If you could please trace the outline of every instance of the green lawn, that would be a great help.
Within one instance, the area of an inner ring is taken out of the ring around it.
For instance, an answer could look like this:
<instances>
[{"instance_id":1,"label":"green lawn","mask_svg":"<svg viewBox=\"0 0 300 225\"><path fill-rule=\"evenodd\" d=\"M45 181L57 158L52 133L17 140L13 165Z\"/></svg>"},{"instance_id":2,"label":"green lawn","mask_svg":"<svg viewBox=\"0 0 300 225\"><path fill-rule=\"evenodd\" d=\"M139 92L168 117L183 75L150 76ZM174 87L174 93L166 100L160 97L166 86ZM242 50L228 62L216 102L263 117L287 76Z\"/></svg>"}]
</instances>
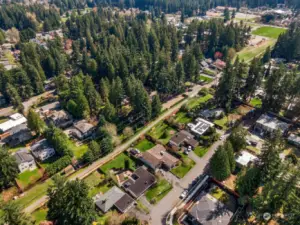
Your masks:
<instances>
[{"instance_id":1,"label":"green lawn","mask_svg":"<svg viewBox=\"0 0 300 225\"><path fill-rule=\"evenodd\" d=\"M90 189L89 190L89 196L92 197L93 197L99 193L104 193L109 190L112 186L109 182L103 182L105 178L105 175L101 174L97 171L96 171L84 179L84 182L88 185Z\"/></svg>"},{"instance_id":2,"label":"green lawn","mask_svg":"<svg viewBox=\"0 0 300 225\"><path fill-rule=\"evenodd\" d=\"M108 174L109 171L114 168L116 169L120 169L124 168L125 160L129 160L130 164L130 168L131 170L135 170L136 166L136 163L128 156L124 153L121 153L113 160L107 163L100 167L100 169L104 174Z\"/></svg>"},{"instance_id":3,"label":"green lawn","mask_svg":"<svg viewBox=\"0 0 300 225\"><path fill-rule=\"evenodd\" d=\"M188 109L192 109L196 107L202 103L204 103L211 99L212 98L214 97L210 94L208 94L202 97L195 97L188 101L187 104Z\"/></svg>"},{"instance_id":4,"label":"green lawn","mask_svg":"<svg viewBox=\"0 0 300 225\"><path fill-rule=\"evenodd\" d=\"M18 175L17 181L19 185L20 185L22 189L24 189L30 185L33 184L41 178L43 174L42 175L42 171L37 168L38 169L36 169L32 171L26 171Z\"/></svg>"},{"instance_id":5,"label":"green lawn","mask_svg":"<svg viewBox=\"0 0 300 225\"><path fill-rule=\"evenodd\" d=\"M280 34L284 33L287 30L283 28L274 27L264 26L262 27L261 27L253 31L252 34L266 37L276 39L278 38Z\"/></svg>"},{"instance_id":6,"label":"green lawn","mask_svg":"<svg viewBox=\"0 0 300 225\"><path fill-rule=\"evenodd\" d=\"M148 132L148 136L149 135L153 138L159 141L163 144L167 144L171 138L176 132L176 130L170 127L165 123L159 123L158 125L151 129L152 130Z\"/></svg>"},{"instance_id":7,"label":"green lawn","mask_svg":"<svg viewBox=\"0 0 300 225\"><path fill-rule=\"evenodd\" d=\"M172 185L166 180L165 179L161 179L151 188L146 192L146 197L149 202L153 204L155 204L159 202L163 197L167 195L168 192L172 189Z\"/></svg>"},{"instance_id":8,"label":"green lawn","mask_svg":"<svg viewBox=\"0 0 300 225\"><path fill-rule=\"evenodd\" d=\"M262 104L262 100L258 98L253 98L252 100L251 98L250 105L252 105L254 107L261 108Z\"/></svg>"},{"instance_id":9,"label":"green lawn","mask_svg":"<svg viewBox=\"0 0 300 225\"><path fill-rule=\"evenodd\" d=\"M70 141L70 146L73 153L76 159L81 159L81 157L85 154L88 149L88 145L87 144L83 144L80 146L76 146L74 142Z\"/></svg>"},{"instance_id":10,"label":"green lawn","mask_svg":"<svg viewBox=\"0 0 300 225\"><path fill-rule=\"evenodd\" d=\"M142 140L136 145L133 147L141 151L142 152L144 152L150 149L156 145L150 141L146 139L145 139L143 140Z\"/></svg>"},{"instance_id":11,"label":"green lawn","mask_svg":"<svg viewBox=\"0 0 300 225\"><path fill-rule=\"evenodd\" d=\"M185 162L181 162L180 165L176 167L171 170L172 173L179 178L182 178L194 167L195 163L194 161L187 156L182 154L183 156L183 161Z\"/></svg>"},{"instance_id":12,"label":"green lawn","mask_svg":"<svg viewBox=\"0 0 300 225\"><path fill-rule=\"evenodd\" d=\"M40 163L41 167L46 168L60 158L58 155L54 155L53 157L49 158L46 160Z\"/></svg>"},{"instance_id":13,"label":"green lawn","mask_svg":"<svg viewBox=\"0 0 300 225\"><path fill-rule=\"evenodd\" d=\"M243 61L248 62L250 61L255 57L262 55L269 46L271 46L271 47L275 45L276 41L275 39L271 39L264 42L264 43L259 46L249 46L244 48L244 49L237 53L237 56L238 54L240 60L245 60ZM235 58L234 59L235 61Z\"/></svg>"},{"instance_id":14,"label":"green lawn","mask_svg":"<svg viewBox=\"0 0 300 225\"><path fill-rule=\"evenodd\" d=\"M177 123L186 124L192 122L192 118L188 117L187 114L188 113L182 112L178 112L175 117L175 122Z\"/></svg>"},{"instance_id":15,"label":"green lawn","mask_svg":"<svg viewBox=\"0 0 300 225\"><path fill-rule=\"evenodd\" d=\"M258 154L260 154L261 150L260 152L260 149L257 148L252 146L247 146L246 149L247 149L251 152Z\"/></svg>"},{"instance_id":16,"label":"green lawn","mask_svg":"<svg viewBox=\"0 0 300 225\"><path fill-rule=\"evenodd\" d=\"M194 152L197 156L202 157L209 151L209 147L207 147L199 146L195 148L194 151Z\"/></svg>"},{"instance_id":17,"label":"green lawn","mask_svg":"<svg viewBox=\"0 0 300 225\"><path fill-rule=\"evenodd\" d=\"M209 75L214 76L216 75L216 72L211 70L207 68L204 68L203 71L204 73Z\"/></svg>"},{"instance_id":18,"label":"green lawn","mask_svg":"<svg viewBox=\"0 0 300 225\"><path fill-rule=\"evenodd\" d=\"M199 80L209 83L213 81L215 79L202 75L200 75L199 78Z\"/></svg>"},{"instance_id":19,"label":"green lawn","mask_svg":"<svg viewBox=\"0 0 300 225\"><path fill-rule=\"evenodd\" d=\"M218 200L224 203L224 205L227 201L228 203L229 197L229 195L221 189L219 187L215 187L210 191L210 195L211 195Z\"/></svg>"},{"instance_id":20,"label":"green lawn","mask_svg":"<svg viewBox=\"0 0 300 225\"><path fill-rule=\"evenodd\" d=\"M36 225L40 224L40 222L48 220L46 219L48 210L47 208L41 208L37 210L31 214L32 217L35 222Z\"/></svg>"},{"instance_id":21,"label":"green lawn","mask_svg":"<svg viewBox=\"0 0 300 225\"><path fill-rule=\"evenodd\" d=\"M228 118L229 117L225 116L221 119L217 120L214 121L214 123L222 127L223 130L226 130L227 128Z\"/></svg>"}]
</instances>

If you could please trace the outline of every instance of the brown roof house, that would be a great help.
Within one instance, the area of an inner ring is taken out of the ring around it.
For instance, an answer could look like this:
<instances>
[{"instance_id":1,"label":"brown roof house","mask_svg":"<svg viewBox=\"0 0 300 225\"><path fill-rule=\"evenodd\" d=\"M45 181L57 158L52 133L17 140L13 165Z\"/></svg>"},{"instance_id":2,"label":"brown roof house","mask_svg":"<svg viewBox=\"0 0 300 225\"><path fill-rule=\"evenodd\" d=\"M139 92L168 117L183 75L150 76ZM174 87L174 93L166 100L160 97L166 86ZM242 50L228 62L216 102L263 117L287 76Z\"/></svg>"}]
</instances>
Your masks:
<instances>
[{"instance_id":1,"label":"brown roof house","mask_svg":"<svg viewBox=\"0 0 300 225\"><path fill-rule=\"evenodd\" d=\"M155 171L158 169L163 168L167 170L169 170L178 165L179 161L180 160L168 153L163 145L158 144L158 145L155 146L142 154L139 158L144 164L150 168Z\"/></svg>"},{"instance_id":2,"label":"brown roof house","mask_svg":"<svg viewBox=\"0 0 300 225\"><path fill-rule=\"evenodd\" d=\"M56 126L60 128L66 128L72 125L73 124L73 120L71 115L67 112L64 110L60 110L58 111L54 111L50 117L48 118L50 122L51 122Z\"/></svg>"},{"instance_id":3,"label":"brown roof house","mask_svg":"<svg viewBox=\"0 0 300 225\"><path fill-rule=\"evenodd\" d=\"M191 146L193 149L197 147L199 143L198 142L198 141L194 139L194 135L184 130L183 130L179 132L172 137L169 142L169 146L173 148L171 149L177 150L181 150L179 149L183 146Z\"/></svg>"},{"instance_id":4,"label":"brown roof house","mask_svg":"<svg viewBox=\"0 0 300 225\"><path fill-rule=\"evenodd\" d=\"M156 179L155 176L148 171L143 167L139 167L128 179L123 185L123 188L135 198L139 198L141 196L150 188L156 183Z\"/></svg>"},{"instance_id":5,"label":"brown roof house","mask_svg":"<svg viewBox=\"0 0 300 225\"><path fill-rule=\"evenodd\" d=\"M98 208L103 212L105 213L109 210L114 207L118 209L121 213L125 213L126 212L133 206L135 202L133 198L128 195L128 194L123 192L122 190L115 186L102 195L98 194L95 198L95 203Z\"/></svg>"}]
</instances>

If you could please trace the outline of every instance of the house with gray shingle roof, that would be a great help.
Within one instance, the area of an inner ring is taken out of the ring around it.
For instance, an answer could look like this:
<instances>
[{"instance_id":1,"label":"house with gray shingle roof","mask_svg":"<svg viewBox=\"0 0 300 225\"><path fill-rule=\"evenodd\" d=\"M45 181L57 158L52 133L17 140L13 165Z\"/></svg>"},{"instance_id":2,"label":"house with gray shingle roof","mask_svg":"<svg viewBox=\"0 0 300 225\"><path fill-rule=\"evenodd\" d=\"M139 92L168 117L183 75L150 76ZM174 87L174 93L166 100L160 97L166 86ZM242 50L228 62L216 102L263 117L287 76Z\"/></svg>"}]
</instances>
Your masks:
<instances>
[{"instance_id":1,"label":"house with gray shingle roof","mask_svg":"<svg viewBox=\"0 0 300 225\"><path fill-rule=\"evenodd\" d=\"M33 170L37 168L36 165L35 161L32 155L24 148L15 153L14 157L18 165L19 170L21 173L28 170L32 171Z\"/></svg>"}]
</instances>

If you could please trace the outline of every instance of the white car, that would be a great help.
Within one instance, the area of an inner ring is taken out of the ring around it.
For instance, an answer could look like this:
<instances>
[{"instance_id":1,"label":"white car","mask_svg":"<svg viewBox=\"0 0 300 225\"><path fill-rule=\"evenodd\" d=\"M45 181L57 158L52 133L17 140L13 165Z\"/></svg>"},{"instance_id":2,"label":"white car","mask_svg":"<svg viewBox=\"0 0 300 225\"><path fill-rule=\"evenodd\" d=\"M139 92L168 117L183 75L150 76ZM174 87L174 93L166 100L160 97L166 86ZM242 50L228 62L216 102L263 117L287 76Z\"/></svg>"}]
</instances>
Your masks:
<instances>
[{"instance_id":1,"label":"white car","mask_svg":"<svg viewBox=\"0 0 300 225\"><path fill-rule=\"evenodd\" d=\"M182 192L180 196L181 199L185 198L187 196L188 192L187 190L186 190Z\"/></svg>"}]
</instances>

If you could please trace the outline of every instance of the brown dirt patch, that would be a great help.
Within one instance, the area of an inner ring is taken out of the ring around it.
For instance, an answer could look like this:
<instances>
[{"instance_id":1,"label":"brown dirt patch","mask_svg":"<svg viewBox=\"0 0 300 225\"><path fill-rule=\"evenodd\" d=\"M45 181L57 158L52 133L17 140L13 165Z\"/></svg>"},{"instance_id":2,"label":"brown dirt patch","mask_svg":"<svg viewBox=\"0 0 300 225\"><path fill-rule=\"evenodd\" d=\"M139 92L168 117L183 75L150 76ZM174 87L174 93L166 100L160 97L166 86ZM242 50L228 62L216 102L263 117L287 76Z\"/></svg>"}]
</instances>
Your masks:
<instances>
[{"instance_id":1,"label":"brown dirt patch","mask_svg":"<svg viewBox=\"0 0 300 225\"><path fill-rule=\"evenodd\" d=\"M237 177L236 175L232 175L224 181L224 185L228 187L229 188L234 191L235 190L235 186L236 186L235 182L237 178Z\"/></svg>"},{"instance_id":2,"label":"brown dirt patch","mask_svg":"<svg viewBox=\"0 0 300 225\"><path fill-rule=\"evenodd\" d=\"M239 120L242 116L238 114L229 114L228 116L228 120L229 122Z\"/></svg>"},{"instance_id":3,"label":"brown dirt patch","mask_svg":"<svg viewBox=\"0 0 300 225\"><path fill-rule=\"evenodd\" d=\"M237 112L243 116L247 114L249 112L255 108L253 107L251 107L247 105L241 105L237 108Z\"/></svg>"},{"instance_id":4,"label":"brown dirt patch","mask_svg":"<svg viewBox=\"0 0 300 225\"><path fill-rule=\"evenodd\" d=\"M10 200L15 196L18 195L18 191L17 187L12 187L8 189L3 191L1 195L1 199L2 198L4 202L6 202Z\"/></svg>"}]
</instances>

